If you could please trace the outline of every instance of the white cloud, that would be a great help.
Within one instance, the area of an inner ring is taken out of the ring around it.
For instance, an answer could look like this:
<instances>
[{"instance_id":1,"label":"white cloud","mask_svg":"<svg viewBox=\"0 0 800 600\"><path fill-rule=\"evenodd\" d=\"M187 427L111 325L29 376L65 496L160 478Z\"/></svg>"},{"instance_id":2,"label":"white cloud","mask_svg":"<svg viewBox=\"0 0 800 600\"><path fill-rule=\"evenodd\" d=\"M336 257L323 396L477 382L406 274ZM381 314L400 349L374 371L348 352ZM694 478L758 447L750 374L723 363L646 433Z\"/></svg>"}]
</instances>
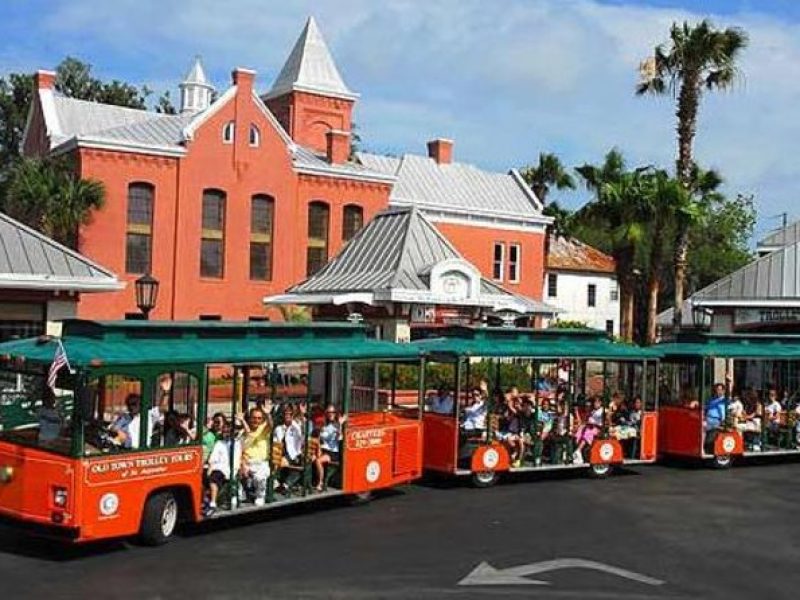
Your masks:
<instances>
[{"instance_id":1,"label":"white cloud","mask_svg":"<svg viewBox=\"0 0 800 600\"><path fill-rule=\"evenodd\" d=\"M666 39L671 21L709 16L720 26L741 25L752 37L742 63L744 83L730 94L710 94L702 105L696 149L700 162L720 169L728 180L728 190L754 192L764 215L793 210L800 164L795 158L800 122L796 115L800 101L800 31L796 24L753 12L725 16L703 15L684 10L600 4L592 0L509 0L490 2L476 0L396 1L344 0L337 2L239 0L168 3L161 0L72 0L55 5L42 20L30 22L31 37L49 39L49 52L77 52L106 75L141 81L178 80L195 52L202 53L219 86L227 85L230 68L240 64L258 69L262 88L268 85L286 57L308 13L316 15L348 84L362 94L356 118L367 146L394 151L423 151L425 139L437 134L455 137L457 158L500 170L532 161L540 151L558 151L569 164L599 160L612 145L622 148L633 163L671 164L675 153L673 105L669 98L635 98L636 64L658 43ZM9 57L3 64L19 64L33 57L28 43L21 58L14 58L14 49L0 42L0 55Z\"/></svg>"}]
</instances>

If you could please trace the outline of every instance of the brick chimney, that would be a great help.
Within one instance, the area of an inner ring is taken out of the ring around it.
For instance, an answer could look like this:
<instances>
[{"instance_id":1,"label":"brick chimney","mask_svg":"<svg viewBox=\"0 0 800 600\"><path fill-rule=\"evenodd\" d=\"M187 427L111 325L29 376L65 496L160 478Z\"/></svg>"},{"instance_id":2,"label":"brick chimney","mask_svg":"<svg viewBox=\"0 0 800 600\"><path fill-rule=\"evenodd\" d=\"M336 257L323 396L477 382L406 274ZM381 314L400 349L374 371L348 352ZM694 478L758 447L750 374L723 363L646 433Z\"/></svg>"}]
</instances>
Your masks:
<instances>
[{"instance_id":1,"label":"brick chimney","mask_svg":"<svg viewBox=\"0 0 800 600\"><path fill-rule=\"evenodd\" d=\"M34 80L34 85L35 89L54 89L55 84L56 72L44 70L39 70L35 73Z\"/></svg>"},{"instance_id":2,"label":"brick chimney","mask_svg":"<svg viewBox=\"0 0 800 600\"><path fill-rule=\"evenodd\" d=\"M350 156L351 146L350 140L351 134L346 131L331 129L326 132L327 150L326 154L328 162L332 164L338 164L346 162Z\"/></svg>"},{"instance_id":3,"label":"brick chimney","mask_svg":"<svg viewBox=\"0 0 800 600\"><path fill-rule=\"evenodd\" d=\"M238 67L232 71L232 83L237 86L240 90L249 91L253 89L256 72L254 70Z\"/></svg>"},{"instance_id":4,"label":"brick chimney","mask_svg":"<svg viewBox=\"0 0 800 600\"><path fill-rule=\"evenodd\" d=\"M453 141L445 138L437 138L427 143L428 152L428 156L433 159L439 164L449 164L452 162L453 146Z\"/></svg>"}]
</instances>

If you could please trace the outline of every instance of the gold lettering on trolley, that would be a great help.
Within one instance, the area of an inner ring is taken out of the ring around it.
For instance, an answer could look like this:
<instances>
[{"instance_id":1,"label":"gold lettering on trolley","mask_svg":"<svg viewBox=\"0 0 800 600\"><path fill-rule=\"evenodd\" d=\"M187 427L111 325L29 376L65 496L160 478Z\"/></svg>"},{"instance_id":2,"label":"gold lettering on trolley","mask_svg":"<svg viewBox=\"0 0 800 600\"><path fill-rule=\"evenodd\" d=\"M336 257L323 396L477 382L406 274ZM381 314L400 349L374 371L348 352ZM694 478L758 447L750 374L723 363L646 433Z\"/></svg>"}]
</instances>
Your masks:
<instances>
[{"instance_id":1,"label":"gold lettering on trolley","mask_svg":"<svg viewBox=\"0 0 800 600\"><path fill-rule=\"evenodd\" d=\"M372 429L361 429L348 432L348 447L351 449L361 449L380 446L384 445L387 432L385 428L376 428Z\"/></svg>"}]
</instances>

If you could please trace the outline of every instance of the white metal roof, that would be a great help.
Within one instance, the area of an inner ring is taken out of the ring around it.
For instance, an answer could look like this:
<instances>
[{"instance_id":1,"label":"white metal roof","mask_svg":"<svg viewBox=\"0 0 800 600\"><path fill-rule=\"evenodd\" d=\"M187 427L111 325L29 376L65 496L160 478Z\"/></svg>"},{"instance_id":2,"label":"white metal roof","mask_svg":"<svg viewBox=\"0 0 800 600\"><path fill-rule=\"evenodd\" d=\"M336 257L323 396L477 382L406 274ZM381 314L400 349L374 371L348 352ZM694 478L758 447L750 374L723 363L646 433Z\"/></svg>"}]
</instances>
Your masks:
<instances>
[{"instance_id":1,"label":"white metal roof","mask_svg":"<svg viewBox=\"0 0 800 600\"><path fill-rule=\"evenodd\" d=\"M0 288L51 290L66 290L82 292L93 292L118 290L124 287L115 274L75 251L64 246L4 214L0 212Z\"/></svg>"},{"instance_id":2,"label":"white metal roof","mask_svg":"<svg viewBox=\"0 0 800 600\"><path fill-rule=\"evenodd\" d=\"M543 223L549 222L548 218L542 216L539 202L525 182L511 174L486 171L470 164L456 162L441 164L429 157L411 154L406 154L399 158L358 152L357 159L372 170L394 175L398 178L390 197L392 205L413 205L426 209L445 209L469 215L480 213L487 216L497 216L531 220Z\"/></svg>"},{"instance_id":3,"label":"white metal roof","mask_svg":"<svg viewBox=\"0 0 800 600\"><path fill-rule=\"evenodd\" d=\"M348 99L356 99L358 95L350 90L344 82L335 63L328 47L313 17L309 17L302 32L272 87L265 97L269 98L279 96L292 91L303 91L341 97Z\"/></svg>"}]
</instances>

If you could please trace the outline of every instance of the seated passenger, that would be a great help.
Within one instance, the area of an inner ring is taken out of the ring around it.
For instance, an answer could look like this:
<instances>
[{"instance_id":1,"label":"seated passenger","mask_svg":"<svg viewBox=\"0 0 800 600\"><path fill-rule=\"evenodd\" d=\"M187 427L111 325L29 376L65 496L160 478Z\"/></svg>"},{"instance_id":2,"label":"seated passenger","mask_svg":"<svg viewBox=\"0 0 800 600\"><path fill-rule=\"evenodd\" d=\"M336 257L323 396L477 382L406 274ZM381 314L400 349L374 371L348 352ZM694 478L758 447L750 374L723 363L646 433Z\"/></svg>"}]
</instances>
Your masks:
<instances>
[{"instance_id":1,"label":"seated passenger","mask_svg":"<svg viewBox=\"0 0 800 600\"><path fill-rule=\"evenodd\" d=\"M486 419L487 409L483 394L479 388L474 388L467 400L467 403L463 410L463 417L462 426L465 431L481 431L485 429L486 425Z\"/></svg>"},{"instance_id":2,"label":"seated passenger","mask_svg":"<svg viewBox=\"0 0 800 600\"><path fill-rule=\"evenodd\" d=\"M340 463L340 443L342 439L342 426L346 420L346 415L338 415L337 409L331 404L325 408L325 423L319 430L320 448L319 454L314 460L314 464L317 476L317 484L314 489L318 492L322 492L325 482L325 466L331 463Z\"/></svg>"},{"instance_id":3,"label":"seated passenger","mask_svg":"<svg viewBox=\"0 0 800 600\"><path fill-rule=\"evenodd\" d=\"M259 408L252 408L248 413L247 418L244 423L245 434L242 446L242 457L239 472L240 476L246 483L251 484L254 492L254 505L263 507L266 497L267 483L270 473L269 459L270 449L271 425L265 413Z\"/></svg>"},{"instance_id":4,"label":"seated passenger","mask_svg":"<svg viewBox=\"0 0 800 600\"><path fill-rule=\"evenodd\" d=\"M508 393L500 407L500 425L499 430L496 434L498 440L502 441L506 446L508 450L512 466L516 467L520 466L522 454L524 450L524 445L518 413L519 411L519 398Z\"/></svg>"},{"instance_id":5,"label":"seated passenger","mask_svg":"<svg viewBox=\"0 0 800 600\"><path fill-rule=\"evenodd\" d=\"M779 431L782 407L778 399L777 391L774 387L770 387L768 393L768 400L764 408L765 423L771 433L775 433Z\"/></svg>"},{"instance_id":6,"label":"seated passenger","mask_svg":"<svg viewBox=\"0 0 800 600\"><path fill-rule=\"evenodd\" d=\"M287 483L291 471L303 466L303 453L305 440L304 435L304 426L305 404L301 403L296 411L288 404L284 405L282 413L282 422L274 430L274 441L282 443L283 453L280 465L281 471L280 476L281 480L278 488L279 492L284 493L288 491Z\"/></svg>"},{"instance_id":7,"label":"seated passenger","mask_svg":"<svg viewBox=\"0 0 800 600\"><path fill-rule=\"evenodd\" d=\"M46 445L56 440L60 435L64 422L63 416L56 407L56 399L53 391L48 385L44 391L42 406L36 411L36 415L38 422L38 443Z\"/></svg>"},{"instance_id":8,"label":"seated passenger","mask_svg":"<svg viewBox=\"0 0 800 600\"><path fill-rule=\"evenodd\" d=\"M109 428L114 442L118 445L128 449L138 449L140 446L140 419L141 397L137 394L128 394L125 401L127 412L116 418Z\"/></svg>"},{"instance_id":9,"label":"seated passenger","mask_svg":"<svg viewBox=\"0 0 800 600\"><path fill-rule=\"evenodd\" d=\"M540 433L540 439L543 441L547 439L553 428L554 416L551 410L549 399L544 398L540 401L540 405L537 416L537 422L539 423Z\"/></svg>"},{"instance_id":10,"label":"seated passenger","mask_svg":"<svg viewBox=\"0 0 800 600\"><path fill-rule=\"evenodd\" d=\"M706 433L706 451L710 452L713 448L714 441L719 430L725 422L728 402L725 392L725 386L721 383L716 383L713 388L713 395L707 402L705 408L704 423L704 429Z\"/></svg>"},{"instance_id":11,"label":"seated passenger","mask_svg":"<svg viewBox=\"0 0 800 600\"><path fill-rule=\"evenodd\" d=\"M638 427L633 423L632 416L632 411L629 410L626 401L622 399L616 409L611 415L611 421L612 425L610 433L614 437L619 440L626 440L635 438L638 434Z\"/></svg>"},{"instance_id":12,"label":"seated passenger","mask_svg":"<svg viewBox=\"0 0 800 600\"><path fill-rule=\"evenodd\" d=\"M642 416L643 410L643 403L640 395L634 397L633 405L630 411L629 416L629 420L631 424L639 430L641 427Z\"/></svg>"},{"instance_id":13,"label":"seated passenger","mask_svg":"<svg viewBox=\"0 0 800 600\"><path fill-rule=\"evenodd\" d=\"M220 490L230 483L231 477L231 462L233 462L233 472L239 472L241 457L241 440L232 435L230 423L227 419L223 424L220 437L215 443L207 462L205 473L205 480L209 493L208 503L204 511L206 517L212 516L217 510L217 502Z\"/></svg>"},{"instance_id":14,"label":"seated passenger","mask_svg":"<svg viewBox=\"0 0 800 600\"><path fill-rule=\"evenodd\" d=\"M429 397L426 403L430 411L438 414L449 415L453 415L454 401L453 396L451 392L445 388L440 388L438 393Z\"/></svg>"},{"instance_id":15,"label":"seated passenger","mask_svg":"<svg viewBox=\"0 0 800 600\"><path fill-rule=\"evenodd\" d=\"M597 395L592 402L592 409L585 421L578 429L576 436L577 447L573 454L573 463L580 464L584 463L583 452L584 448L591 446L597 434L600 432L603 425L603 416L604 410L601 398Z\"/></svg>"},{"instance_id":16,"label":"seated passenger","mask_svg":"<svg viewBox=\"0 0 800 600\"><path fill-rule=\"evenodd\" d=\"M221 412L217 412L212 416L202 437L203 455L203 459L204 463L208 460L214 445L221 436L223 427L226 420L225 414Z\"/></svg>"}]
</instances>

